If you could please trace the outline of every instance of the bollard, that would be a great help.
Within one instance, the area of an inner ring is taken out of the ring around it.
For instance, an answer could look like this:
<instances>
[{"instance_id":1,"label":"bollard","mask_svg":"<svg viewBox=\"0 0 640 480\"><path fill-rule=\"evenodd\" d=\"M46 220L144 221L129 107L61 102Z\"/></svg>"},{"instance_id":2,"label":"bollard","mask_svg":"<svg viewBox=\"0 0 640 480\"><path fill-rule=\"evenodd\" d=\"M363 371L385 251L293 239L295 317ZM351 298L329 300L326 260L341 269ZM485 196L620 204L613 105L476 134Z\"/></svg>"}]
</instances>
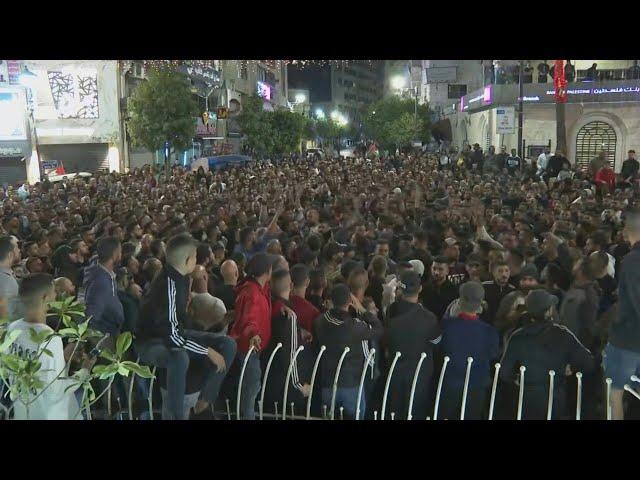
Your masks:
<instances>
[{"instance_id":1,"label":"bollard","mask_svg":"<svg viewBox=\"0 0 640 480\"><path fill-rule=\"evenodd\" d=\"M496 363L495 366L494 380L493 382L491 395L488 420L493 420L493 413L496 394L499 372L501 365L500 363Z\"/></svg>"},{"instance_id":2,"label":"bollard","mask_svg":"<svg viewBox=\"0 0 640 480\"><path fill-rule=\"evenodd\" d=\"M548 408L547 415L547 420L551 420L552 418L553 397L554 389L554 383L555 371L550 369L549 374L549 386Z\"/></svg>"},{"instance_id":3,"label":"bollard","mask_svg":"<svg viewBox=\"0 0 640 480\"><path fill-rule=\"evenodd\" d=\"M439 403L441 392L444 376L448 362L450 361L450 357L444 356L443 364L438 384L435 402L433 420L437 420L438 411Z\"/></svg>"},{"instance_id":4,"label":"bollard","mask_svg":"<svg viewBox=\"0 0 640 480\"><path fill-rule=\"evenodd\" d=\"M640 400L640 395L631 387L627 384L624 385L624 390L630 393L635 397Z\"/></svg>"},{"instance_id":5,"label":"bollard","mask_svg":"<svg viewBox=\"0 0 640 480\"><path fill-rule=\"evenodd\" d=\"M468 391L468 387L473 359L472 357L467 357L467 366L463 390L463 394L461 407L460 420L464 420L464 416L466 407L466 402Z\"/></svg>"},{"instance_id":6,"label":"bollard","mask_svg":"<svg viewBox=\"0 0 640 480\"><path fill-rule=\"evenodd\" d=\"M344 416L343 414L344 408L342 405L340 408L340 420L344 420Z\"/></svg>"},{"instance_id":7,"label":"bollard","mask_svg":"<svg viewBox=\"0 0 640 480\"><path fill-rule=\"evenodd\" d=\"M264 398L266 391L266 386L271 366L273 360L275 355L282 346L282 342L279 342L274 349L271 354L268 361L265 371L263 381L261 394L259 402L258 401L259 407L259 419L263 421L263 410Z\"/></svg>"},{"instance_id":8,"label":"bollard","mask_svg":"<svg viewBox=\"0 0 640 480\"><path fill-rule=\"evenodd\" d=\"M322 345L319 352L313 367L310 385L310 392L309 396L307 400L306 415L306 419L309 420L310 416L311 403L313 394L315 379L319 365L320 360L325 350L326 350L326 346Z\"/></svg>"},{"instance_id":9,"label":"bollard","mask_svg":"<svg viewBox=\"0 0 640 480\"><path fill-rule=\"evenodd\" d=\"M245 371L249 358L255 349L255 347L251 346L247 354L244 359L243 364L240 375L238 387L237 400L236 406L237 414L237 420L241 419L240 409L241 399L242 385Z\"/></svg>"},{"instance_id":10,"label":"bollard","mask_svg":"<svg viewBox=\"0 0 640 480\"><path fill-rule=\"evenodd\" d=\"M422 363L426 357L426 353L422 352L415 371L412 383L412 388L411 388L409 404L408 411L407 420L412 420L412 411L413 403L417 381Z\"/></svg>"},{"instance_id":11,"label":"bollard","mask_svg":"<svg viewBox=\"0 0 640 480\"><path fill-rule=\"evenodd\" d=\"M153 375L150 381L148 400L148 402L149 414L150 420L154 420L153 405L153 389L157 367L154 366L152 370Z\"/></svg>"},{"instance_id":12,"label":"bollard","mask_svg":"<svg viewBox=\"0 0 640 480\"><path fill-rule=\"evenodd\" d=\"M520 370L520 375L519 396L518 401L517 420L521 420L522 414L523 397L524 387L524 372L526 371L526 367L521 365Z\"/></svg>"},{"instance_id":13,"label":"bollard","mask_svg":"<svg viewBox=\"0 0 640 480\"><path fill-rule=\"evenodd\" d=\"M327 405L323 405L323 419L327 419Z\"/></svg>"},{"instance_id":14,"label":"bollard","mask_svg":"<svg viewBox=\"0 0 640 480\"><path fill-rule=\"evenodd\" d=\"M395 412L391 412L391 419L392 421L395 420Z\"/></svg>"},{"instance_id":15,"label":"bollard","mask_svg":"<svg viewBox=\"0 0 640 480\"><path fill-rule=\"evenodd\" d=\"M580 420L581 418L581 408L582 386L582 375L581 371L576 373L577 383L577 391L576 414L576 420Z\"/></svg>"},{"instance_id":16,"label":"bollard","mask_svg":"<svg viewBox=\"0 0 640 480\"><path fill-rule=\"evenodd\" d=\"M350 348L346 346L339 360L336 371L334 379L332 396L330 412L330 419L333 420L335 419L335 402L337 393L337 389L340 371L345 357L350 352Z\"/></svg>"},{"instance_id":17,"label":"bollard","mask_svg":"<svg viewBox=\"0 0 640 480\"><path fill-rule=\"evenodd\" d=\"M378 420L378 414L377 410L375 411L374 412L374 420Z\"/></svg>"},{"instance_id":18,"label":"bollard","mask_svg":"<svg viewBox=\"0 0 640 480\"><path fill-rule=\"evenodd\" d=\"M293 402L291 402L290 405L291 413L291 417L294 418L295 416L294 407L295 403Z\"/></svg>"},{"instance_id":19,"label":"bollard","mask_svg":"<svg viewBox=\"0 0 640 480\"><path fill-rule=\"evenodd\" d=\"M282 420L286 420L286 410L288 391L289 384L293 369L295 365L298 354L303 350L304 350L304 346L300 345L296 350L291 360L288 368L286 377L285 381L283 399L283 416Z\"/></svg>"},{"instance_id":20,"label":"bollard","mask_svg":"<svg viewBox=\"0 0 640 480\"><path fill-rule=\"evenodd\" d=\"M363 370L361 376L358 392L357 402L356 407L356 420L360 420L360 411L361 399L364 382L369 365L370 360L375 354L375 350L373 347L369 352L368 356L365 360Z\"/></svg>"},{"instance_id":21,"label":"bollard","mask_svg":"<svg viewBox=\"0 0 640 480\"><path fill-rule=\"evenodd\" d=\"M611 391L612 379L608 378L604 381L606 381L606 414L607 420L611 420L612 418L611 401Z\"/></svg>"},{"instance_id":22,"label":"bollard","mask_svg":"<svg viewBox=\"0 0 640 480\"><path fill-rule=\"evenodd\" d=\"M390 385L391 380L397 361L401 357L401 352L396 352L394 358L390 367L388 375L386 380L384 392L383 396L383 400L381 414L381 420L385 420L385 415L386 407L388 392Z\"/></svg>"}]
</instances>

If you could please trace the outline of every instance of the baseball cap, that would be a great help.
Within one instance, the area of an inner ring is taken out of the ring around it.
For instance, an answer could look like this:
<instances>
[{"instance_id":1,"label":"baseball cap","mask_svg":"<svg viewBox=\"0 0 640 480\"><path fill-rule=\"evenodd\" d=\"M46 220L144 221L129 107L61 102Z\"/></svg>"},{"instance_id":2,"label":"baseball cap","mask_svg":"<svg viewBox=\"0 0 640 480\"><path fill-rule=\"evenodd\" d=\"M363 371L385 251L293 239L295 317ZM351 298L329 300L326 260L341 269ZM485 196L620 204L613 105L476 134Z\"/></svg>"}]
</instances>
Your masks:
<instances>
[{"instance_id":1,"label":"baseball cap","mask_svg":"<svg viewBox=\"0 0 640 480\"><path fill-rule=\"evenodd\" d=\"M421 260L415 259L414 259L409 261L409 262L412 266L413 271L415 271L421 278L424 274L425 268L424 264Z\"/></svg>"},{"instance_id":2,"label":"baseball cap","mask_svg":"<svg viewBox=\"0 0 640 480\"><path fill-rule=\"evenodd\" d=\"M479 254L472 253L467 256L465 264L468 265L482 265L482 259Z\"/></svg>"},{"instance_id":3,"label":"baseball cap","mask_svg":"<svg viewBox=\"0 0 640 480\"><path fill-rule=\"evenodd\" d=\"M420 288L421 284L421 280L420 276L417 272L413 271L405 271L400 276L400 282L399 286L401 290L405 293L409 295L413 295L417 294Z\"/></svg>"},{"instance_id":4,"label":"baseball cap","mask_svg":"<svg viewBox=\"0 0 640 480\"><path fill-rule=\"evenodd\" d=\"M527 264L521 269L520 278L529 277L539 280L539 273L537 268L535 264Z\"/></svg>"},{"instance_id":5,"label":"baseball cap","mask_svg":"<svg viewBox=\"0 0 640 480\"><path fill-rule=\"evenodd\" d=\"M458 300L459 311L464 312L475 312L480 313L482 308L482 301L484 300L485 290L481 283L473 281L469 281L461 285L459 291L459 302Z\"/></svg>"},{"instance_id":6,"label":"baseball cap","mask_svg":"<svg viewBox=\"0 0 640 480\"><path fill-rule=\"evenodd\" d=\"M558 298L555 296L542 289L538 289L530 292L525 300L526 309L533 317L540 316L550 308L556 306L558 303Z\"/></svg>"}]
</instances>

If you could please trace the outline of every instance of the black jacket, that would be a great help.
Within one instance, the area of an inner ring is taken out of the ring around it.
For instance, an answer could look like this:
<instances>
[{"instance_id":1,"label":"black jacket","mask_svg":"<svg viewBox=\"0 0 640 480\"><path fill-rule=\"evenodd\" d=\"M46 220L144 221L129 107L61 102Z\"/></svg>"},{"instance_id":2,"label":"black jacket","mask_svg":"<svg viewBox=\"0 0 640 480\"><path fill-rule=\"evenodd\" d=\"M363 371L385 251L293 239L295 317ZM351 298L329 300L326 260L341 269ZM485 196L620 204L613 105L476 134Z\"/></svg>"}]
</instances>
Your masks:
<instances>
[{"instance_id":1,"label":"black jacket","mask_svg":"<svg viewBox=\"0 0 640 480\"><path fill-rule=\"evenodd\" d=\"M319 346L326 345L326 351L322 360L320 369L322 388L332 388L339 360L344 350L347 345L350 349L343 362L339 377L338 386L342 388L354 388L358 386L366 357L369 353L368 341L378 339L382 336L383 330L382 324L376 316L367 311L361 318L354 318L350 313L335 309L331 310L318 317L314 322L314 337Z\"/></svg>"},{"instance_id":2,"label":"black jacket","mask_svg":"<svg viewBox=\"0 0 640 480\"><path fill-rule=\"evenodd\" d=\"M626 159L623 163L620 175L621 175L623 181L630 177L635 178L638 174L640 167L640 162L634 159Z\"/></svg>"},{"instance_id":3,"label":"black jacket","mask_svg":"<svg viewBox=\"0 0 640 480\"><path fill-rule=\"evenodd\" d=\"M506 295L516 290L516 289L513 285L509 284L503 287L497 284L495 281L491 280L482 283L485 291L485 299L487 306L486 310L482 313L481 318L484 321L493 325L495 321L496 314L501 301Z\"/></svg>"},{"instance_id":4,"label":"black jacket","mask_svg":"<svg viewBox=\"0 0 640 480\"><path fill-rule=\"evenodd\" d=\"M623 258L620 266L617 270L619 274L619 298L617 315L610 328L609 342L616 347L640 353L640 241L634 245L629 253Z\"/></svg>"},{"instance_id":5,"label":"black jacket","mask_svg":"<svg viewBox=\"0 0 640 480\"><path fill-rule=\"evenodd\" d=\"M442 285L438 286L432 281L428 282L422 293L422 303L426 309L430 311L440 320L441 320L447 308L453 300L457 299L459 291L457 287L452 284L448 279Z\"/></svg>"},{"instance_id":6,"label":"black jacket","mask_svg":"<svg viewBox=\"0 0 640 480\"><path fill-rule=\"evenodd\" d=\"M526 386L544 386L549 384L549 371L554 370L556 374L554 381L555 385L562 385L564 374L567 365L571 365L572 371L586 373L591 372L595 366L593 356L571 331L564 326L550 322L534 322L516 330L510 337L505 346L505 350L501 361L500 378L512 384L519 376L519 367L523 364L526 368L524 375Z\"/></svg>"},{"instance_id":7,"label":"black jacket","mask_svg":"<svg viewBox=\"0 0 640 480\"><path fill-rule=\"evenodd\" d=\"M182 347L192 354L201 355L207 355L208 351L206 347L184 337L184 326L187 314L186 309L189 296L190 286L189 277L182 275L169 265L166 266L159 272L150 285L148 293L143 297L139 320L136 330L137 340L142 341L159 338L164 340L167 347Z\"/></svg>"},{"instance_id":8,"label":"black jacket","mask_svg":"<svg viewBox=\"0 0 640 480\"><path fill-rule=\"evenodd\" d=\"M389 353L388 364L390 364L396 352L400 352L401 356L398 360L396 368L400 371L404 370L412 376L422 352L427 354L423 364L422 369L430 374L433 369L434 345L440 342L441 332L438 320L435 315L420 304L409 303L403 300L399 300L391 304L387 313L388 317L385 335L385 342Z\"/></svg>"}]
</instances>

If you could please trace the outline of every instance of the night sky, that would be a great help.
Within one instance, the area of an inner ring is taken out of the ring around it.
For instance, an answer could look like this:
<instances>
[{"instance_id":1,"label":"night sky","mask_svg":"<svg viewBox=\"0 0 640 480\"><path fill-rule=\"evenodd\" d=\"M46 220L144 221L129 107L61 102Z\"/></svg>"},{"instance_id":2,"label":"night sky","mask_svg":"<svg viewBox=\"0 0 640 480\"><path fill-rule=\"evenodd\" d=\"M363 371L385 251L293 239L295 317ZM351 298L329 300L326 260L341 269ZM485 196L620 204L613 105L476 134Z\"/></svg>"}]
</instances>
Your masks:
<instances>
[{"instance_id":1,"label":"night sky","mask_svg":"<svg viewBox=\"0 0 640 480\"><path fill-rule=\"evenodd\" d=\"M331 101L331 68L329 65L321 66L312 66L300 68L288 65L288 84L289 88L309 89L310 103L321 102L326 102Z\"/></svg>"}]
</instances>

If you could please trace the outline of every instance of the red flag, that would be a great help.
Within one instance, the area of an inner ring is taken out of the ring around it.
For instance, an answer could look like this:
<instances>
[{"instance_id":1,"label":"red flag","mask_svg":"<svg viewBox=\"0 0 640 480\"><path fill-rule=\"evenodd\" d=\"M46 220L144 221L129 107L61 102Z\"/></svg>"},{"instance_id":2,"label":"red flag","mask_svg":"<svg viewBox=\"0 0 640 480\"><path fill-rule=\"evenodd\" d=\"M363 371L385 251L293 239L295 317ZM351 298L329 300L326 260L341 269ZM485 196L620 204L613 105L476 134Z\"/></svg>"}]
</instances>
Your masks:
<instances>
[{"instance_id":1,"label":"red flag","mask_svg":"<svg viewBox=\"0 0 640 480\"><path fill-rule=\"evenodd\" d=\"M556 102L561 103L566 103L568 98L567 93L567 83L565 75L564 66L564 60L556 60L554 67L554 76L555 98Z\"/></svg>"}]
</instances>

